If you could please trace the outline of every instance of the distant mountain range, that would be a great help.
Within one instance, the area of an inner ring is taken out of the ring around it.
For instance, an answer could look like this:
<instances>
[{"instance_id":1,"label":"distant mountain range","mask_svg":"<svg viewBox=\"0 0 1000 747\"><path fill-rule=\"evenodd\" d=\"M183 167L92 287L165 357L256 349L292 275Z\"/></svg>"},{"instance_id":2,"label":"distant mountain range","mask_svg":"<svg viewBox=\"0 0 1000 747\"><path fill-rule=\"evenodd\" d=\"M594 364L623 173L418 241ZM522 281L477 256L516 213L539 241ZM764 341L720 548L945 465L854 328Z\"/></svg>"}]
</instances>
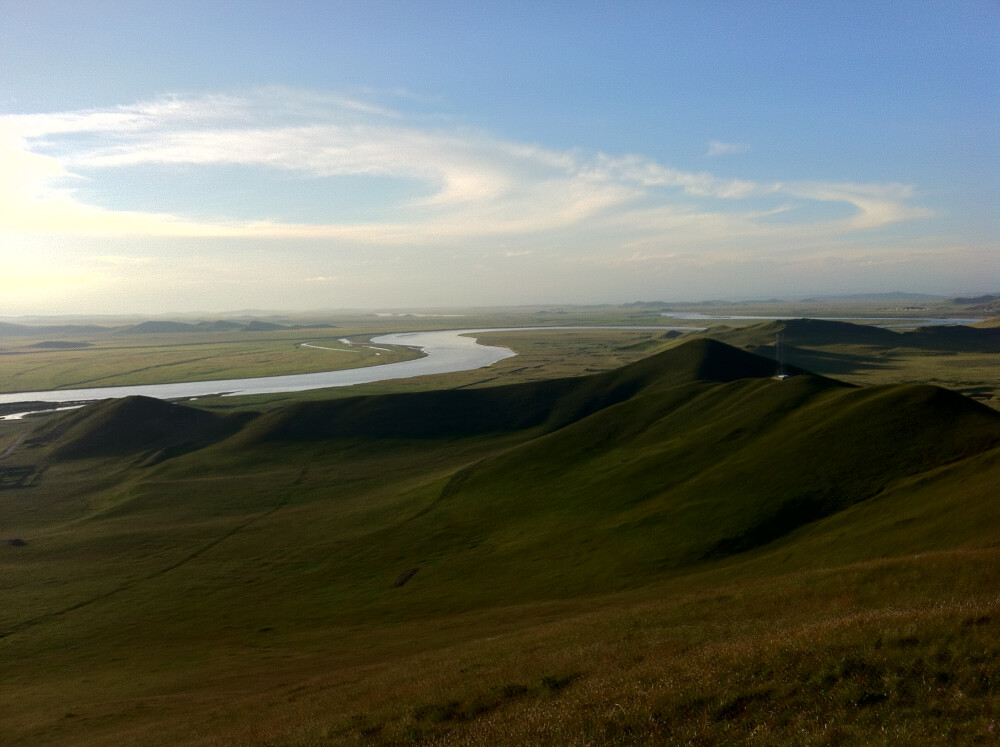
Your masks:
<instances>
[{"instance_id":1,"label":"distant mountain range","mask_svg":"<svg viewBox=\"0 0 1000 747\"><path fill-rule=\"evenodd\" d=\"M26 337L107 334L162 334L235 331L260 332L301 329L330 328L336 326L329 324L301 325L288 325L256 320L241 322L218 320L192 323L172 321L148 321L132 325L114 327L89 324L28 325L5 322L0 322L0 338L9 337Z\"/></svg>"},{"instance_id":2,"label":"distant mountain range","mask_svg":"<svg viewBox=\"0 0 1000 747\"><path fill-rule=\"evenodd\" d=\"M623 304L622 308L658 308L671 305L701 307L747 305L768 305L788 303L823 303L847 301L861 301L884 302L915 301L926 302L947 300L947 296L896 291L897 292L818 295L796 300L776 297L760 299L722 300L717 299L693 302L639 301ZM981 299L954 299L954 303L972 302Z\"/></svg>"},{"instance_id":3,"label":"distant mountain range","mask_svg":"<svg viewBox=\"0 0 1000 747\"><path fill-rule=\"evenodd\" d=\"M781 334L785 346L813 347L838 344L843 345L879 345L888 348L905 348L941 351L960 350L967 352L1000 352L1000 327L949 325L923 326L911 331L900 332L872 325L858 324L842 321L814 319L773 320L741 328L717 328L711 334L712 338L759 352L773 348L777 334Z\"/></svg>"},{"instance_id":4,"label":"distant mountain range","mask_svg":"<svg viewBox=\"0 0 1000 747\"><path fill-rule=\"evenodd\" d=\"M989 294L970 298L956 298L953 302L960 305L965 305L969 311L994 314L1000 311L1000 295L996 294Z\"/></svg>"},{"instance_id":5,"label":"distant mountain range","mask_svg":"<svg viewBox=\"0 0 1000 747\"><path fill-rule=\"evenodd\" d=\"M896 291L884 293L868 293L833 295L822 295L801 299L802 303L815 302L846 301L904 301L908 300L925 301L936 301L945 300L945 296Z\"/></svg>"}]
</instances>

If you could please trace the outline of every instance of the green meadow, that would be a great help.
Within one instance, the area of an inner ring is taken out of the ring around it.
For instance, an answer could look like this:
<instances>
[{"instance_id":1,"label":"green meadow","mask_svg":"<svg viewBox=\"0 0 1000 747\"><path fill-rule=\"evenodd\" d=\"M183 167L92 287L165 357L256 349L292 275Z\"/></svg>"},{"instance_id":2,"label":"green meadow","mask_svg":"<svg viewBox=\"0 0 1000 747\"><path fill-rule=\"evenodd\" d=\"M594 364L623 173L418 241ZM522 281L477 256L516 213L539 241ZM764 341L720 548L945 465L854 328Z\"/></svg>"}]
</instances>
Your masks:
<instances>
[{"instance_id":1,"label":"green meadow","mask_svg":"<svg viewBox=\"0 0 1000 747\"><path fill-rule=\"evenodd\" d=\"M0 733L13 744L394 744L975 744L995 740L1000 704L1000 415L995 409L997 349L988 334L919 332L911 336L866 327L757 322L704 333L572 331L490 333L522 353L483 371L260 400L215 402L199 409L139 398L97 403L76 411L1 424L0 549L4 606L0 610ZM782 332L790 378L775 381L774 338Z\"/></svg>"},{"instance_id":2,"label":"green meadow","mask_svg":"<svg viewBox=\"0 0 1000 747\"><path fill-rule=\"evenodd\" d=\"M209 380L304 373L384 364L420 357L418 352L398 345L382 351L365 346L371 337L392 332L440 329L522 326L660 324L664 321L657 313L629 314L615 308L584 308L573 311L536 309L487 310L456 314L381 316L366 314L333 315L330 322L316 323L315 319L282 319L286 323L255 326L223 322L212 323L158 322L114 326L83 323L52 325L14 325L0 323L0 392L13 392ZM613 330L563 331L542 337L513 338L515 342L526 342L522 367L546 367L544 377L586 372L587 367L609 368L641 357L641 351L618 353L613 349L652 335L638 331ZM560 360L568 356L572 362L560 368Z\"/></svg>"},{"instance_id":3,"label":"green meadow","mask_svg":"<svg viewBox=\"0 0 1000 747\"><path fill-rule=\"evenodd\" d=\"M6 392L115 386L224 379L313 372L388 363L420 357L418 352L398 346L376 351L362 344L346 345L340 341L344 334L332 334L327 330L312 330L308 333L207 333L176 335L113 336L106 333L84 335L83 346L41 347L47 340L5 339L0 344L0 390Z\"/></svg>"}]
</instances>

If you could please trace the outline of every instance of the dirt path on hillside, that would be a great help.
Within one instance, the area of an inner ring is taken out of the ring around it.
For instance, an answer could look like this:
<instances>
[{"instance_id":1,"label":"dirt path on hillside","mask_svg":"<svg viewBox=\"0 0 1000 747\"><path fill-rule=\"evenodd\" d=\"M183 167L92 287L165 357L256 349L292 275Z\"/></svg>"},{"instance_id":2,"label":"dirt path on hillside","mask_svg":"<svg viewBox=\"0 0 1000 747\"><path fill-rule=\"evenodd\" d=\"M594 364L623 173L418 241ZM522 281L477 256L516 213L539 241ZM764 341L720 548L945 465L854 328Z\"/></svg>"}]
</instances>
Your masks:
<instances>
[{"instance_id":1,"label":"dirt path on hillside","mask_svg":"<svg viewBox=\"0 0 1000 747\"><path fill-rule=\"evenodd\" d=\"M20 444L24 441L28 434L26 433L21 435L9 446L0 454L0 459L3 459L11 455Z\"/></svg>"}]
</instances>

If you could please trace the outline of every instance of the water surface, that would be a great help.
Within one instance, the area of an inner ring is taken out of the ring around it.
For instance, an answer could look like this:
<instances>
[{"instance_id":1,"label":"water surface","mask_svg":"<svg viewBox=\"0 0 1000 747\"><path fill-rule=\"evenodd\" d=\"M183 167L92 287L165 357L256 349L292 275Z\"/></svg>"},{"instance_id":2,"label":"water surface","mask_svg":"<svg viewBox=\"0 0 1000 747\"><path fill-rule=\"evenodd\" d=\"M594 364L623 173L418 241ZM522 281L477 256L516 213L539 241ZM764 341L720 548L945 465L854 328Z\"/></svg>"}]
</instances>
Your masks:
<instances>
[{"instance_id":1,"label":"water surface","mask_svg":"<svg viewBox=\"0 0 1000 747\"><path fill-rule=\"evenodd\" d=\"M392 333L371 338L372 344L416 347L425 353L424 357L393 363L352 369L310 373L236 379L41 391L0 394L0 404L49 402L75 404L104 399L139 395L163 399L187 399L216 395L228 396L295 392L470 370L486 367L517 354L505 347L479 344L472 335L488 332L528 330L611 329L631 329L669 330L676 328L665 326L622 326L592 327L571 326L567 327L522 327L446 330ZM22 414L32 410L28 404ZM687 330L700 329L692 327L680 327Z\"/></svg>"}]
</instances>

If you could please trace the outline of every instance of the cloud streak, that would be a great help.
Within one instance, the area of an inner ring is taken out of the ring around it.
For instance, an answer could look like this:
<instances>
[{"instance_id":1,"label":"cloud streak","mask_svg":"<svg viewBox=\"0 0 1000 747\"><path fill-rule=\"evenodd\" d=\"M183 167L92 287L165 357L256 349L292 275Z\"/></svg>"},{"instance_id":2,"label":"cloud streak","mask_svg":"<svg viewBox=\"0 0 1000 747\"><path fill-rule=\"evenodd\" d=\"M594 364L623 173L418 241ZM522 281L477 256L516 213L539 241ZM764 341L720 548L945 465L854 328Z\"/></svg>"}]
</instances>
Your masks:
<instances>
[{"instance_id":1,"label":"cloud streak","mask_svg":"<svg viewBox=\"0 0 1000 747\"><path fill-rule=\"evenodd\" d=\"M708 148L706 153L706 157L712 157L745 153L749 150L749 145L741 143L728 143L712 140L708 144Z\"/></svg>"},{"instance_id":2,"label":"cloud streak","mask_svg":"<svg viewBox=\"0 0 1000 747\"><path fill-rule=\"evenodd\" d=\"M895 183L757 182L674 168L638 154L616 155L555 149L501 139L477 130L430 128L395 111L336 95L266 88L250 95L173 96L114 109L0 116L0 231L58 235L297 239L325 239L355 244L410 245L474 241L504 235L582 237L606 236L614 244L670 232L675 243L755 237L792 237L803 231L832 236L867 230L925 217L929 212L913 204L913 188ZM332 222L325 216L291 222L267 219L206 218L167 210L138 211L87 202L80 187L93 182L113 185L118 175L149 167L197 170L223 166L253 167L305 181L365 176L423 184L423 193L387 204L379 221ZM766 218L790 204L843 204L851 207L852 215L839 220L804 220L797 224L775 224ZM711 141L708 155L742 152L746 146Z\"/></svg>"}]
</instances>

